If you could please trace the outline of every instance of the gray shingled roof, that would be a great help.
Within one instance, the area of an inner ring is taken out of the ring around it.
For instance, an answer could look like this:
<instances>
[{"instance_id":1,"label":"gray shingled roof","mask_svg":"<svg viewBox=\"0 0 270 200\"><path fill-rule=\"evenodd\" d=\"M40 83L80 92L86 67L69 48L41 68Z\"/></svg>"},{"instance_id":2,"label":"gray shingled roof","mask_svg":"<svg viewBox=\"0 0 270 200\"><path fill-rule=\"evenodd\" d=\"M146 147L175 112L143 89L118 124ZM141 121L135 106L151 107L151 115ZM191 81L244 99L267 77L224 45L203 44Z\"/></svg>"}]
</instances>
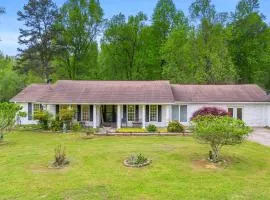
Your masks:
<instances>
[{"instance_id":1,"label":"gray shingled roof","mask_svg":"<svg viewBox=\"0 0 270 200\"><path fill-rule=\"evenodd\" d=\"M186 102L264 102L268 101L266 92L256 85L252 84L247 84L245 85L172 85L172 90L174 97L175 101Z\"/></svg>"},{"instance_id":2,"label":"gray shingled roof","mask_svg":"<svg viewBox=\"0 0 270 200\"><path fill-rule=\"evenodd\" d=\"M47 95L50 90L52 90L52 86L47 84L32 84L30 85L24 89L10 100L12 102L38 102L40 98Z\"/></svg>"},{"instance_id":3,"label":"gray shingled roof","mask_svg":"<svg viewBox=\"0 0 270 200\"><path fill-rule=\"evenodd\" d=\"M46 94L41 96L37 100L38 102L47 103L102 103L106 104L113 103L172 103L174 100L169 81L80 81L60 80L62 81L57 81ZM25 91L23 96L28 96ZM17 101L16 97L11 100ZM30 88L26 91L33 89Z\"/></svg>"},{"instance_id":4,"label":"gray shingled roof","mask_svg":"<svg viewBox=\"0 0 270 200\"><path fill-rule=\"evenodd\" d=\"M162 103L173 103L174 101L185 102L266 102L270 102L270 98L258 85L170 85L169 81L79 81L61 80L52 85L36 84L30 85L17 95L10 100L13 102L25 102L56 103L70 104L83 103L111 104L116 103L151 103L155 104Z\"/></svg>"}]
</instances>

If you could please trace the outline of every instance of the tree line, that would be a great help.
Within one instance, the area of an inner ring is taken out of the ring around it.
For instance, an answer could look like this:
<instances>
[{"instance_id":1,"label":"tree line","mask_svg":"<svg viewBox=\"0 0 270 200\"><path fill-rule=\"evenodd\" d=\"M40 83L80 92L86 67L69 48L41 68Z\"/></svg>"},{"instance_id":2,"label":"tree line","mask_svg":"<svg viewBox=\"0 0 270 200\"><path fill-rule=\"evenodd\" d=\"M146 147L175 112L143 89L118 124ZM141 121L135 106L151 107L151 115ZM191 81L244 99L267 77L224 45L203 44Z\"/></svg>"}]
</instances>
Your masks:
<instances>
[{"instance_id":1,"label":"tree line","mask_svg":"<svg viewBox=\"0 0 270 200\"><path fill-rule=\"evenodd\" d=\"M194 0L190 7L187 16L183 11L176 8L173 0L159 0L156 5L151 18L142 12L127 17L121 13L115 15L109 19L105 19L103 10L98 0L68 0L59 9L52 0L29 0L22 10L18 12L18 20L25 24L20 29L18 56L14 59L1 56L0 61L0 77L11 77L0 79L0 100L7 100L25 85L34 82L44 82L50 79L55 81L59 79L84 80L151 80L164 79L169 80L173 83L188 84L228 84L237 83L242 84L255 83L268 90L270 89L270 28L266 21L266 17L260 11L260 0L239 0L234 12L218 12L211 0ZM0 13L4 13L4 9L0 9Z\"/></svg>"}]
</instances>

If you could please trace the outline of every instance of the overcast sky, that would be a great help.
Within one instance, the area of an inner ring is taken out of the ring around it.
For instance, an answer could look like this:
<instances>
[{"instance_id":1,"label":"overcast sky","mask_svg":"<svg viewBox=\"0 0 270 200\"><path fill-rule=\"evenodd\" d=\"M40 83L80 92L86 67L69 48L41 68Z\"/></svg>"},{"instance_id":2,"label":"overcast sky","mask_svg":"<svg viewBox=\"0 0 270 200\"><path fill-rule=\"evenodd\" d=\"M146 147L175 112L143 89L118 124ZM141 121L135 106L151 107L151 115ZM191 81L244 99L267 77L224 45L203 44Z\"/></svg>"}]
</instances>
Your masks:
<instances>
[{"instance_id":1,"label":"overcast sky","mask_svg":"<svg viewBox=\"0 0 270 200\"><path fill-rule=\"evenodd\" d=\"M17 40L19 32L19 27L22 27L22 24L17 21L17 11L23 9L23 5L27 3L27 0L0 0L0 7L4 7L6 10L6 14L0 17L0 37L2 41L0 43L0 50L5 54L13 56L17 54L17 50L18 46ZM100 0L101 5L104 11L105 18L109 18L115 14L122 13L126 15L136 14L140 11L142 11L150 17L157 2L157 0ZM233 11L238 1L239 0L212 0L216 7L217 11ZM266 21L270 23L270 0L261 0L261 12L267 17ZM174 0L177 8L183 10L188 16L188 6L195 0ZM58 6L61 6L66 0L55 0Z\"/></svg>"}]
</instances>

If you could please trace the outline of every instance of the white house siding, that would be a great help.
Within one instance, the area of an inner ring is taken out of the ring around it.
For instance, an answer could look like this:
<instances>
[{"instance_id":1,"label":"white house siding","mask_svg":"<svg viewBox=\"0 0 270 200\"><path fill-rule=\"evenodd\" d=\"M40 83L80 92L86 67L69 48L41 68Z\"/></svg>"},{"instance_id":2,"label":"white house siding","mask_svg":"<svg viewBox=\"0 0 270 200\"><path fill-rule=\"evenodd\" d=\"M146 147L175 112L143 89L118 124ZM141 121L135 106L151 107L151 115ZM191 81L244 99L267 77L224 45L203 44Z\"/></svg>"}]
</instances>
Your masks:
<instances>
[{"instance_id":1,"label":"white house siding","mask_svg":"<svg viewBox=\"0 0 270 200\"><path fill-rule=\"evenodd\" d=\"M269 124L269 111L267 111L267 107L270 107L265 104L259 104L253 103L255 104L247 103L238 103L240 104L234 103L226 103L228 104L222 103L223 104L215 103L203 103L199 104L186 104L187 106L187 110L188 122L181 124L188 125L189 125L190 121L191 118L194 112L203 107L217 107L222 108L226 110L229 108L242 108L242 114L243 120L247 125L255 127L262 127L267 125L267 120ZM185 105L183 104L181 103L181 105Z\"/></svg>"},{"instance_id":2,"label":"white house siding","mask_svg":"<svg viewBox=\"0 0 270 200\"><path fill-rule=\"evenodd\" d=\"M236 108L243 108L243 120L250 126L257 127L270 126L270 104L242 103L226 103L228 104L222 103L199 103L201 104L196 103L192 104L188 103L177 103L174 105L187 105L187 122L180 122L185 125L189 125L191 116L194 112L203 107L207 107L212 106L222 108L227 110L229 107ZM162 122L146 122L145 125L153 124L159 127L165 127L169 124L167 123L172 120L172 105L162 105ZM37 124L37 121L33 120L28 120L28 116L21 119L21 124ZM47 105L47 109L54 117L56 114L56 105ZM97 122L97 126L99 126L101 121L100 110L100 105L97 105L97 111L96 116ZM23 107L22 111L28 113L28 103L19 103L19 105ZM142 115L143 105L139 105L139 120L143 119ZM120 105L120 116L121 121L123 117L123 105ZM87 122L89 126L93 126L93 122ZM132 122L128 122L128 126L132 126ZM32 110L33 112L33 107Z\"/></svg>"},{"instance_id":3,"label":"white house siding","mask_svg":"<svg viewBox=\"0 0 270 200\"><path fill-rule=\"evenodd\" d=\"M37 124L37 121L33 120L28 120L28 103L18 103L21 107L22 105L22 110L20 111L27 113L27 116L24 118L19 119L21 120L21 124L23 125L36 124ZM32 111L33 109L33 103L32 105ZM33 118L33 115L32 116Z\"/></svg>"},{"instance_id":4,"label":"white house siding","mask_svg":"<svg viewBox=\"0 0 270 200\"><path fill-rule=\"evenodd\" d=\"M268 123L267 125L270 127L270 105L268 105L267 108L267 113L268 113L267 118L268 120L267 119Z\"/></svg>"}]
</instances>

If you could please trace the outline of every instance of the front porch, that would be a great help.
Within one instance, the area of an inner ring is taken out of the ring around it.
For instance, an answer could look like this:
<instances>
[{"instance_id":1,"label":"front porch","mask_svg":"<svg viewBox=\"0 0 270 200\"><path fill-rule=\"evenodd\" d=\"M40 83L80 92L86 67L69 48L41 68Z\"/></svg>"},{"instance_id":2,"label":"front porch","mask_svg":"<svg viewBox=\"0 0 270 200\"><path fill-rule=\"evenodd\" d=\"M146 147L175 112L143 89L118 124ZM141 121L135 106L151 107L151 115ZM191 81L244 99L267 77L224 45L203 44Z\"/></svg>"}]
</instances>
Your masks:
<instances>
[{"instance_id":1,"label":"front porch","mask_svg":"<svg viewBox=\"0 0 270 200\"><path fill-rule=\"evenodd\" d=\"M85 126L96 128L99 127L113 127L118 129L122 127L135 127L146 128L149 124L153 124L159 127L166 127L170 121L171 105L148 105L142 104L138 105L132 104L94 104L90 105L84 104L79 105L55 105L55 114L57 115L61 109L67 106L71 106L76 111L75 113L74 120L79 122Z\"/></svg>"}]
</instances>

